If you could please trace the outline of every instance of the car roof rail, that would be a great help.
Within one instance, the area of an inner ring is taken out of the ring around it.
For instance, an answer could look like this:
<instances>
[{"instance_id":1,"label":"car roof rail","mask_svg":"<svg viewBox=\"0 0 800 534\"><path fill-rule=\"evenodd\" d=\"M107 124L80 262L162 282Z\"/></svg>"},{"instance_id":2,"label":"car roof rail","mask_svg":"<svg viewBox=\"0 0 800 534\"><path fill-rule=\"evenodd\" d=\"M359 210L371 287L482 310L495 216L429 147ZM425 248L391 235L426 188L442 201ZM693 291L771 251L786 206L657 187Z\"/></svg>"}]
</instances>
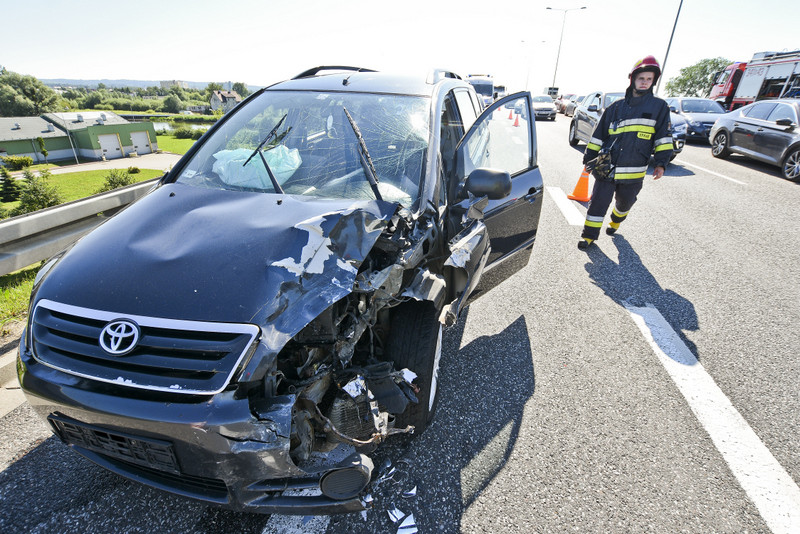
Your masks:
<instances>
[{"instance_id":1,"label":"car roof rail","mask_svg":"<svg viewBox=\"0 0 800 534\"><path fill-rule=\"evenodd\" d=\"M365 72L376 72L375 70L361 67L347 66L318 66L307 70L293 77L292 79L298 79L310 77L318 75L321 71L342 71Z\"/></svg>"},{"instance_id":2,"label":"car roof rail","mask_svg":"<svg viewBox=\"0 0 800 534\"><path fill-rule=\"evenodd\" d=\"M430 84L434 84L446 78L450 78L462 80L463 78L459 75L451 71L444 69L440 69L436 68L431 71L428 76L426 82Z\"/></svg>"}]
</instances>

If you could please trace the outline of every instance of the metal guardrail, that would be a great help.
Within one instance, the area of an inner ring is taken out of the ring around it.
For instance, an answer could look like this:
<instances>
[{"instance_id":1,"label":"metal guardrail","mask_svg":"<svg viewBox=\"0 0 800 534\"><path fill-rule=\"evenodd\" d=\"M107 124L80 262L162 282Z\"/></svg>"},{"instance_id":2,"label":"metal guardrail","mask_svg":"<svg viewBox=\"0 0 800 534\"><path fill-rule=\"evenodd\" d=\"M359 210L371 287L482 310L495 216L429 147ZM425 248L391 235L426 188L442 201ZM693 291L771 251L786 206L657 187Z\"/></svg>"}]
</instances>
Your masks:
<instances>
[{"instance_id":1,"label":"metal guardrail","mask_svg":"<svg viewBox=\"0 0 800 534\"><path fill-rule=\"evenodd\" d=\"M155 184L158 179L153 179L109 192L9 219L0 222L0 276L4 275L46 259L59 252L129 204L145 195Z\"/></svg>"}]
</instances>

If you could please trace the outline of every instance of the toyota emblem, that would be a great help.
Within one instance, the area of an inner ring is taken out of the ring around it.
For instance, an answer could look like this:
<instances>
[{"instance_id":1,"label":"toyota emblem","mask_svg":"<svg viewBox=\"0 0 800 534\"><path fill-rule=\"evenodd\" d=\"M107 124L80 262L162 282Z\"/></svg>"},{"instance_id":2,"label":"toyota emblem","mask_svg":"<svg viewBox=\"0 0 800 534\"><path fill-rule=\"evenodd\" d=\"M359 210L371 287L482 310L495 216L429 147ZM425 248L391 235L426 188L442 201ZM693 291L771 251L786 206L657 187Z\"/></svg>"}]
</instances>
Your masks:
<instances>
[{"instance_id":1,"label":"toyota emblem","mask_svg":"<svg viewBox=\"0 0 800 534\"><path fill-rule=\"evenodd\" d=\"M107 324L103 329L100 335L99 341L100 345L107 353L118 356L126 354L133 350L138 343L140 332L138 325L128 320L116 320Z\"/></svg>"}]
</instances>

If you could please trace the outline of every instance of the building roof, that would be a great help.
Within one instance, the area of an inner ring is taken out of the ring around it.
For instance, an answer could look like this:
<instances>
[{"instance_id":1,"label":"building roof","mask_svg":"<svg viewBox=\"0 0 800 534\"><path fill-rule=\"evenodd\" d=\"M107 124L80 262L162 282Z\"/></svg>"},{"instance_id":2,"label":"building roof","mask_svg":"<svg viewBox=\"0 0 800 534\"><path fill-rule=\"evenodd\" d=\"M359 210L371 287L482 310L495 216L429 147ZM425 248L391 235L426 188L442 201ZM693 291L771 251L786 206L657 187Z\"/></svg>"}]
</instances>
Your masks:
<instances>
[{"instance_id":1,"label":"building roof","mask_svg":"<svg viewBox=\"0 0 800 534\"><path fill-rule=\"evenodd\" d=\"M43 115L44 118L56 125L64 129L65 127L71 131L81 130L93 125L104 124L126 124L130 122L112 112L108 111L83 111L81 112L49 113Z\"/></svg>"},{"instance_id":2,"label":"building roof","mask_svg":"<svg viewBox=\"0 0 800 534\"><path fill-rule=\"evenodd\" d=\"M34 139L39 137L46 138L64 137L66 135L62 128L55 126L47 121L40 117L0 117L0 141L10 141Z\"/></svg>"},{"instance_id":3,"label":"building roof","mask_svg":"<svg viewBox=\"0 0 800 534\"><path fill-rule=\"evenodd\" d=\"M242 100L240 95L235 91L226 91L214 91L213 94L217 96L220 101L224 102L231 99L236 100L234 101L239 102Z\"/></svg>"}]
</instances>

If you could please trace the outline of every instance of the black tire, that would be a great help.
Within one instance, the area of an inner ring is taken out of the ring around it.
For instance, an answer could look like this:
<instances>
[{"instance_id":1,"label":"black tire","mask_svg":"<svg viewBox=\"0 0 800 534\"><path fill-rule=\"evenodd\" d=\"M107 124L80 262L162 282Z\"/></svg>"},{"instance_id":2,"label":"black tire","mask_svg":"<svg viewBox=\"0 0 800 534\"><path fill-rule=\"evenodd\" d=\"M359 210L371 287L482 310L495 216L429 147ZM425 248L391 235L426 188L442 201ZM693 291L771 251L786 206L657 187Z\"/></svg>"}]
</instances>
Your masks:
<instances>
[{"instance_id":1,"label":"black tire","mask_svg":"<svg viewBox=\"0 0 800 534\"><path fill-rule=\"evenodd\" d=\"M576 130L577 126L575 121L573 120L570 125L569 134L569 144L572 146L577 146L579 142L577 137Z\"/></svg>"},{"instance_id":2,"label":"black tire","mask_svg":"<svg viewBox=\"0 0 800 534\"><path fill-rule=\"evenodd\" d=\"M792 181L800 181L800 147L796 147L791 149L783 161L781 166L782 176L786 179Z\"/></svg>"},{"instance_id":3,"label":"black tire","mask_svg":"<svg viewBox=\"0 0 800 534\"><path fill-rule=\"evenodd\" d=\"M711 143L712 147L712 155L715 157L724 159L730 155L730 147L729 134L724 130L720 130L715 136Z\"/></svg>"},{"instance_id":4,"label":"black tire","mask_svg":"<svg viewBox=\"0 0 800 534\"><path fill-rule=\"evenodd\" d=\"M432 421L438 402L438 373L441 354L441 337L442 327L438 320L435 308L431 302L409 301L394 309L391 324L391 329L387 345L387 355L395 364L396 371L407 367L418 376L414 381L420 391L416 394L419 403L410 403L404 412L396 416L395 425L399 429L413 424L416 434L422 433Z\"/></svg>"}]
</instances>

